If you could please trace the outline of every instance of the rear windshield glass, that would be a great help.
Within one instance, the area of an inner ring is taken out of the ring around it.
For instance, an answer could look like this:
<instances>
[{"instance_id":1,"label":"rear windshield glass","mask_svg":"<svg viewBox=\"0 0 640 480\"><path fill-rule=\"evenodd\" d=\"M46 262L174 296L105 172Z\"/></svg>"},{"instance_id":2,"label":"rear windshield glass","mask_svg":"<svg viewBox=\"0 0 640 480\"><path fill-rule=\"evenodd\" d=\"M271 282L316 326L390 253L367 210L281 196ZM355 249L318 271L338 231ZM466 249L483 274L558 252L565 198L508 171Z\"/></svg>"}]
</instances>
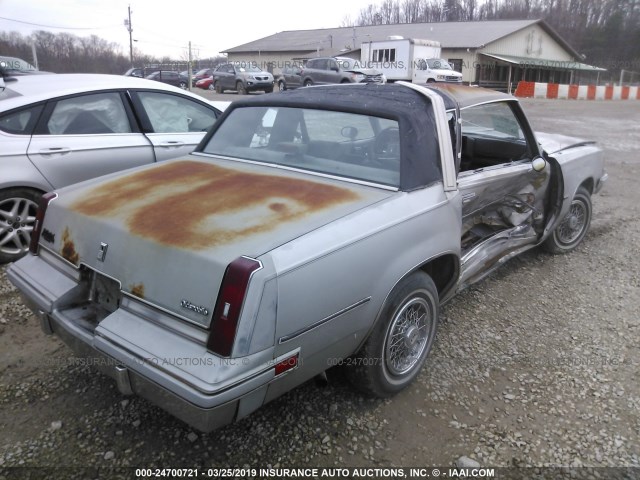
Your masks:
<instances>
[{"instance_id":1,"label":"rear windshield glass","mask_svg":"<svg viewBox=\"0 0 640 480\"><path fill-rule=\"evenodd\" d=\"M400 179L400 142L398 121L372 116L342 112L288 107L242 107L234 109L204 147L203 152L218 155L279 165L390 186L399 187Z\"/></svg>"}]
</instances>

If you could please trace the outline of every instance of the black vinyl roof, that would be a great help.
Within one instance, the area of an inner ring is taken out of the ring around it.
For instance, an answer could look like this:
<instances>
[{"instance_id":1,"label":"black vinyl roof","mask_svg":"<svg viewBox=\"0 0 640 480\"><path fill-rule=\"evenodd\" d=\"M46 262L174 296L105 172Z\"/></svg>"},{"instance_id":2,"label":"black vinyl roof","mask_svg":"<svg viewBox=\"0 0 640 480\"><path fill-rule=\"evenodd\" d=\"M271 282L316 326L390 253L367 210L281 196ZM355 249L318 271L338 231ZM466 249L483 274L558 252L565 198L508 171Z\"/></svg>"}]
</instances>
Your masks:
<instances>
[{"instance_id":1,"label":"black vinyl roof","mask_svg":"<svg viewBox=\"0 0 640 480\"><path fill-rule=\"evenodd\" d=\"M409 116L416 111L422 111L429 103L428 99L414 90L395 84L380 85L376 84L348 84L346 85L334 85L318 86L289 90L271 95L263 95L245 98L234 102L230 107L247 105L276 106L310 108L343 111L392 118L397 118L401 116Z\"/></svg>"}]
</instances>

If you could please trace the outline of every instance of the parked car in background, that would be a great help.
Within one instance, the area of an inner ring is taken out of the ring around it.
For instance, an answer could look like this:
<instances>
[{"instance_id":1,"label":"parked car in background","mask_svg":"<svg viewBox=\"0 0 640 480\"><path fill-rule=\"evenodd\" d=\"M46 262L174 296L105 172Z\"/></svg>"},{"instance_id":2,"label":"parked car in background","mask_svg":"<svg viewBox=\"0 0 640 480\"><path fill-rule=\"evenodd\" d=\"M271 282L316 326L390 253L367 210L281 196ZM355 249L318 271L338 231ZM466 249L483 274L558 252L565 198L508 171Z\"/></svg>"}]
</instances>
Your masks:
<instances>
[{"instance_id":1,"label":"parked car in background","mask_svg":"<svg viewBox=\"0 0 640 480\"><path fill-rule=\"evenodd\" d=\"M184 76L178 72L171 71L165 70L160 70L144 77L147 79L156 81L164 83L178 87L185 90L188 86L188 77Z\"/></svg>"},{"instance_id":2,"label":"parked car in background","mask_svg":"<svg viewBox=\"0 0 640 480\"><path fill-rule=\"evenodd\" d=\"M268 402L335 365L344 365L352 385L372 396L388 397L411 385L424 365L435 339L440 305L514 256L539 245L558 253L571 251L585 238L591 219L591 195L599 191L606 179L602 150L590 142L555 134L535 136L516 98L485 89L457 86L439 89L403 83L387 85L321 86L235 101L190 156L61 189L44 197L31 254L10 266L6 274L31 304L46 334L54 333L114 378L121 394L137 393L205 432L242 418ZM546 295L563 295L560 288ZM514 297L499 299L506 304Z\"/></svg>"},{"instance_id":3,"label":"parked car in background","mask_svg":"<svg viewBox=\"0 0 640 480\"><path fill-rule=\"evenodd\" d=\"M208 76L210 77L206 77L199 80L195 83L195 87L204 89L213 90L214 90L213 80L213 76Z\"/></svg>"},{"instance_id":4,"label":"parked car in background","mask_svg":"<svg viewBox=\"0 0 640 480\"><path fill-rule=\"evenodd\" d=\"M144 78L149 75L160 70L159 68L149 67L144 68L131 68L124 73L124 76L131 76L140 78Z\"/></svg>"},{"instance_id":5,"label":"parked car in background","mask_svg":"<svg viewBox=\"0 0 640 480\"><path fill-rule=\"evenodd\" d=\"M0 263L13 261L27 252L35 220L36 207L42 193L91 178L129 168L165 160L189 153L200 141L227 104L219 103L215 106L198 96L171 86L138 78L109 75L59 74L19 77L6 83L0 98Z\"/></svg>"},{"instance_id":6,"label":"parked car in background","mask_svg":"<svg viewBox=\"0 0 640 480\"><path fill-rule=\"evenodd\" d=\"M192 78L193 83L194 87L198 81L207 78L211 77L213 75L214 69L212 68L206 68L198 71L194 74Z\"/></svg>"},{"instance_id":7,"label":"parked car in background","mask_svg":"<svg viewBox=\"0 0 640 480\"><path fill-rule=\"evenodd\" d=\"M424 79L426 83L442 82L462 84L462 74L454 70L452 66L445 60L440 58L433 58L431 59L420 59L417 63L416 69L417 69L419 78Z\"/></svg>"},{"instance_id":8,"label":"parked car in background","mask_svg":"<svg viewBox=\"0 0 640 480\"><path fill-rule=\"evenodd\" d=\"M381 84L386 83L386 79L382 73L377 70L370 68L364 68L359 61L345 57L329 57L325 58L313 58L308 60L301 73L303 86L347 83L374 83Z\"/></svg>"},{"instance_id":9,"label":"parked car in background","mask_svg":"<svg viewBox=\"0 0 640 480\"><path fill-rule=\"evenodd\" d=\"M213 73L213 82L214 88L217 93L222 93L226 90L235 90L241 95L256 91L263 91L267 93L273 92L274 86L274 80L273 75L260 69L248 62L241 62L237 63L230 63L219 65Z\"/></svg>"},{"instance_id":10,"label":"parked car in background","mask_svg":"<svg viewBox=\"0 0 640 480\"><path fill-rule=\"evenodd\" d=\"M302 67L298 66L289 66L284 68L281 73L276 79L276 83L280 92L288 89L294 89L302 86Z\"/></svg>"}]
</instances>

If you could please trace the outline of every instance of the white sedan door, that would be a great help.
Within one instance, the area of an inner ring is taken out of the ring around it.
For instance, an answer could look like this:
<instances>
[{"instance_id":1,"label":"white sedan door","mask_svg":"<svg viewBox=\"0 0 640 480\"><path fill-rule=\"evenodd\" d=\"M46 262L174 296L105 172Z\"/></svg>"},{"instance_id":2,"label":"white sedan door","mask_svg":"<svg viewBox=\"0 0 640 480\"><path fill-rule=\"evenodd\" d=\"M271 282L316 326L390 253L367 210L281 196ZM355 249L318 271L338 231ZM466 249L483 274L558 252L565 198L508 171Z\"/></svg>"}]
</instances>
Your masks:
<instances>
[{"instance_id":1,"label":"white sedan door","mask_svg":"<svg viewBox=\"0 0 640 480\"><path fill-rule=\"evenodd\" d=\"M132 125L119 92L103 92L75 96L51 102L47 105L44 117L32 137L27 152L30 160L55 189L92 178L122 170L155 162L154 153L149 140Z\"/></svg>"},{"instance_id":2,"label":"white sedan door","mask_svg":"<svg viewBox=\"0 0 640 480\"><path fill-rule=\"evenodd\" d=\"M156 161L162 161L186 155L192 152L216 120L218 113L215 109L187 97L168 92L146 91L132 92L135 105L146 131L146 135L152 144L155 152Z\"/></svg>"}]
</instances>

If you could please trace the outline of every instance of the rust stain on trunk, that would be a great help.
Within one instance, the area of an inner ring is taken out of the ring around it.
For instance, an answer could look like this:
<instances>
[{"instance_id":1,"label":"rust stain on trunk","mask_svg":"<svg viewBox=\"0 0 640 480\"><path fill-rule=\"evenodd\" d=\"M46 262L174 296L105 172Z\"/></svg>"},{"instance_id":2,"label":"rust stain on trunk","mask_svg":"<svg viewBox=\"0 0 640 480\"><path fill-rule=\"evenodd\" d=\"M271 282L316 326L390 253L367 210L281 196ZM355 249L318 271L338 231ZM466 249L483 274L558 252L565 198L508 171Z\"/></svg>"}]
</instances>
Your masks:
<instances>
[{"instance_id":1,"label":"rust stain on trunk","mask_svg":"<svg viewBox=\"0 0 640 480\"><path fill-rule=\"evenodd\" d=\"M131 232L162 244L189 249L203 249L232 242L249 235L267 232L283 224L333 206L357 200L360 196L351 190L317 182L279 176L249 173L196 161L182 161L170 163L114 180L91 191L86 199L71 206L77 211L89 216L122 217Z\"/></svg>"},{"instance_id":2,"label":"rust stain on trunk","mask_svg":"<svg viewBox=\"0 0 640 480\"><path fill-rule=\"evenodd\" d=\"M140 284L131 285L130 288L130 293L135 296L140 298L143 299L145 298L145 289L144 284L140 283Z\"/></svg>"},{"instance_id":3,"label":"rust stain on trunk","mask_svg":"<svg viewBox=\"0 0 640 480\"><path fill-rule=\"evenodd\" d=\"M62 244L61 255L67 260L77 266L79 259L79 255L75 249L74 241L72 241L70 232L67 226L63 231L62 240Z\"/></svg>"}]
</instances>

